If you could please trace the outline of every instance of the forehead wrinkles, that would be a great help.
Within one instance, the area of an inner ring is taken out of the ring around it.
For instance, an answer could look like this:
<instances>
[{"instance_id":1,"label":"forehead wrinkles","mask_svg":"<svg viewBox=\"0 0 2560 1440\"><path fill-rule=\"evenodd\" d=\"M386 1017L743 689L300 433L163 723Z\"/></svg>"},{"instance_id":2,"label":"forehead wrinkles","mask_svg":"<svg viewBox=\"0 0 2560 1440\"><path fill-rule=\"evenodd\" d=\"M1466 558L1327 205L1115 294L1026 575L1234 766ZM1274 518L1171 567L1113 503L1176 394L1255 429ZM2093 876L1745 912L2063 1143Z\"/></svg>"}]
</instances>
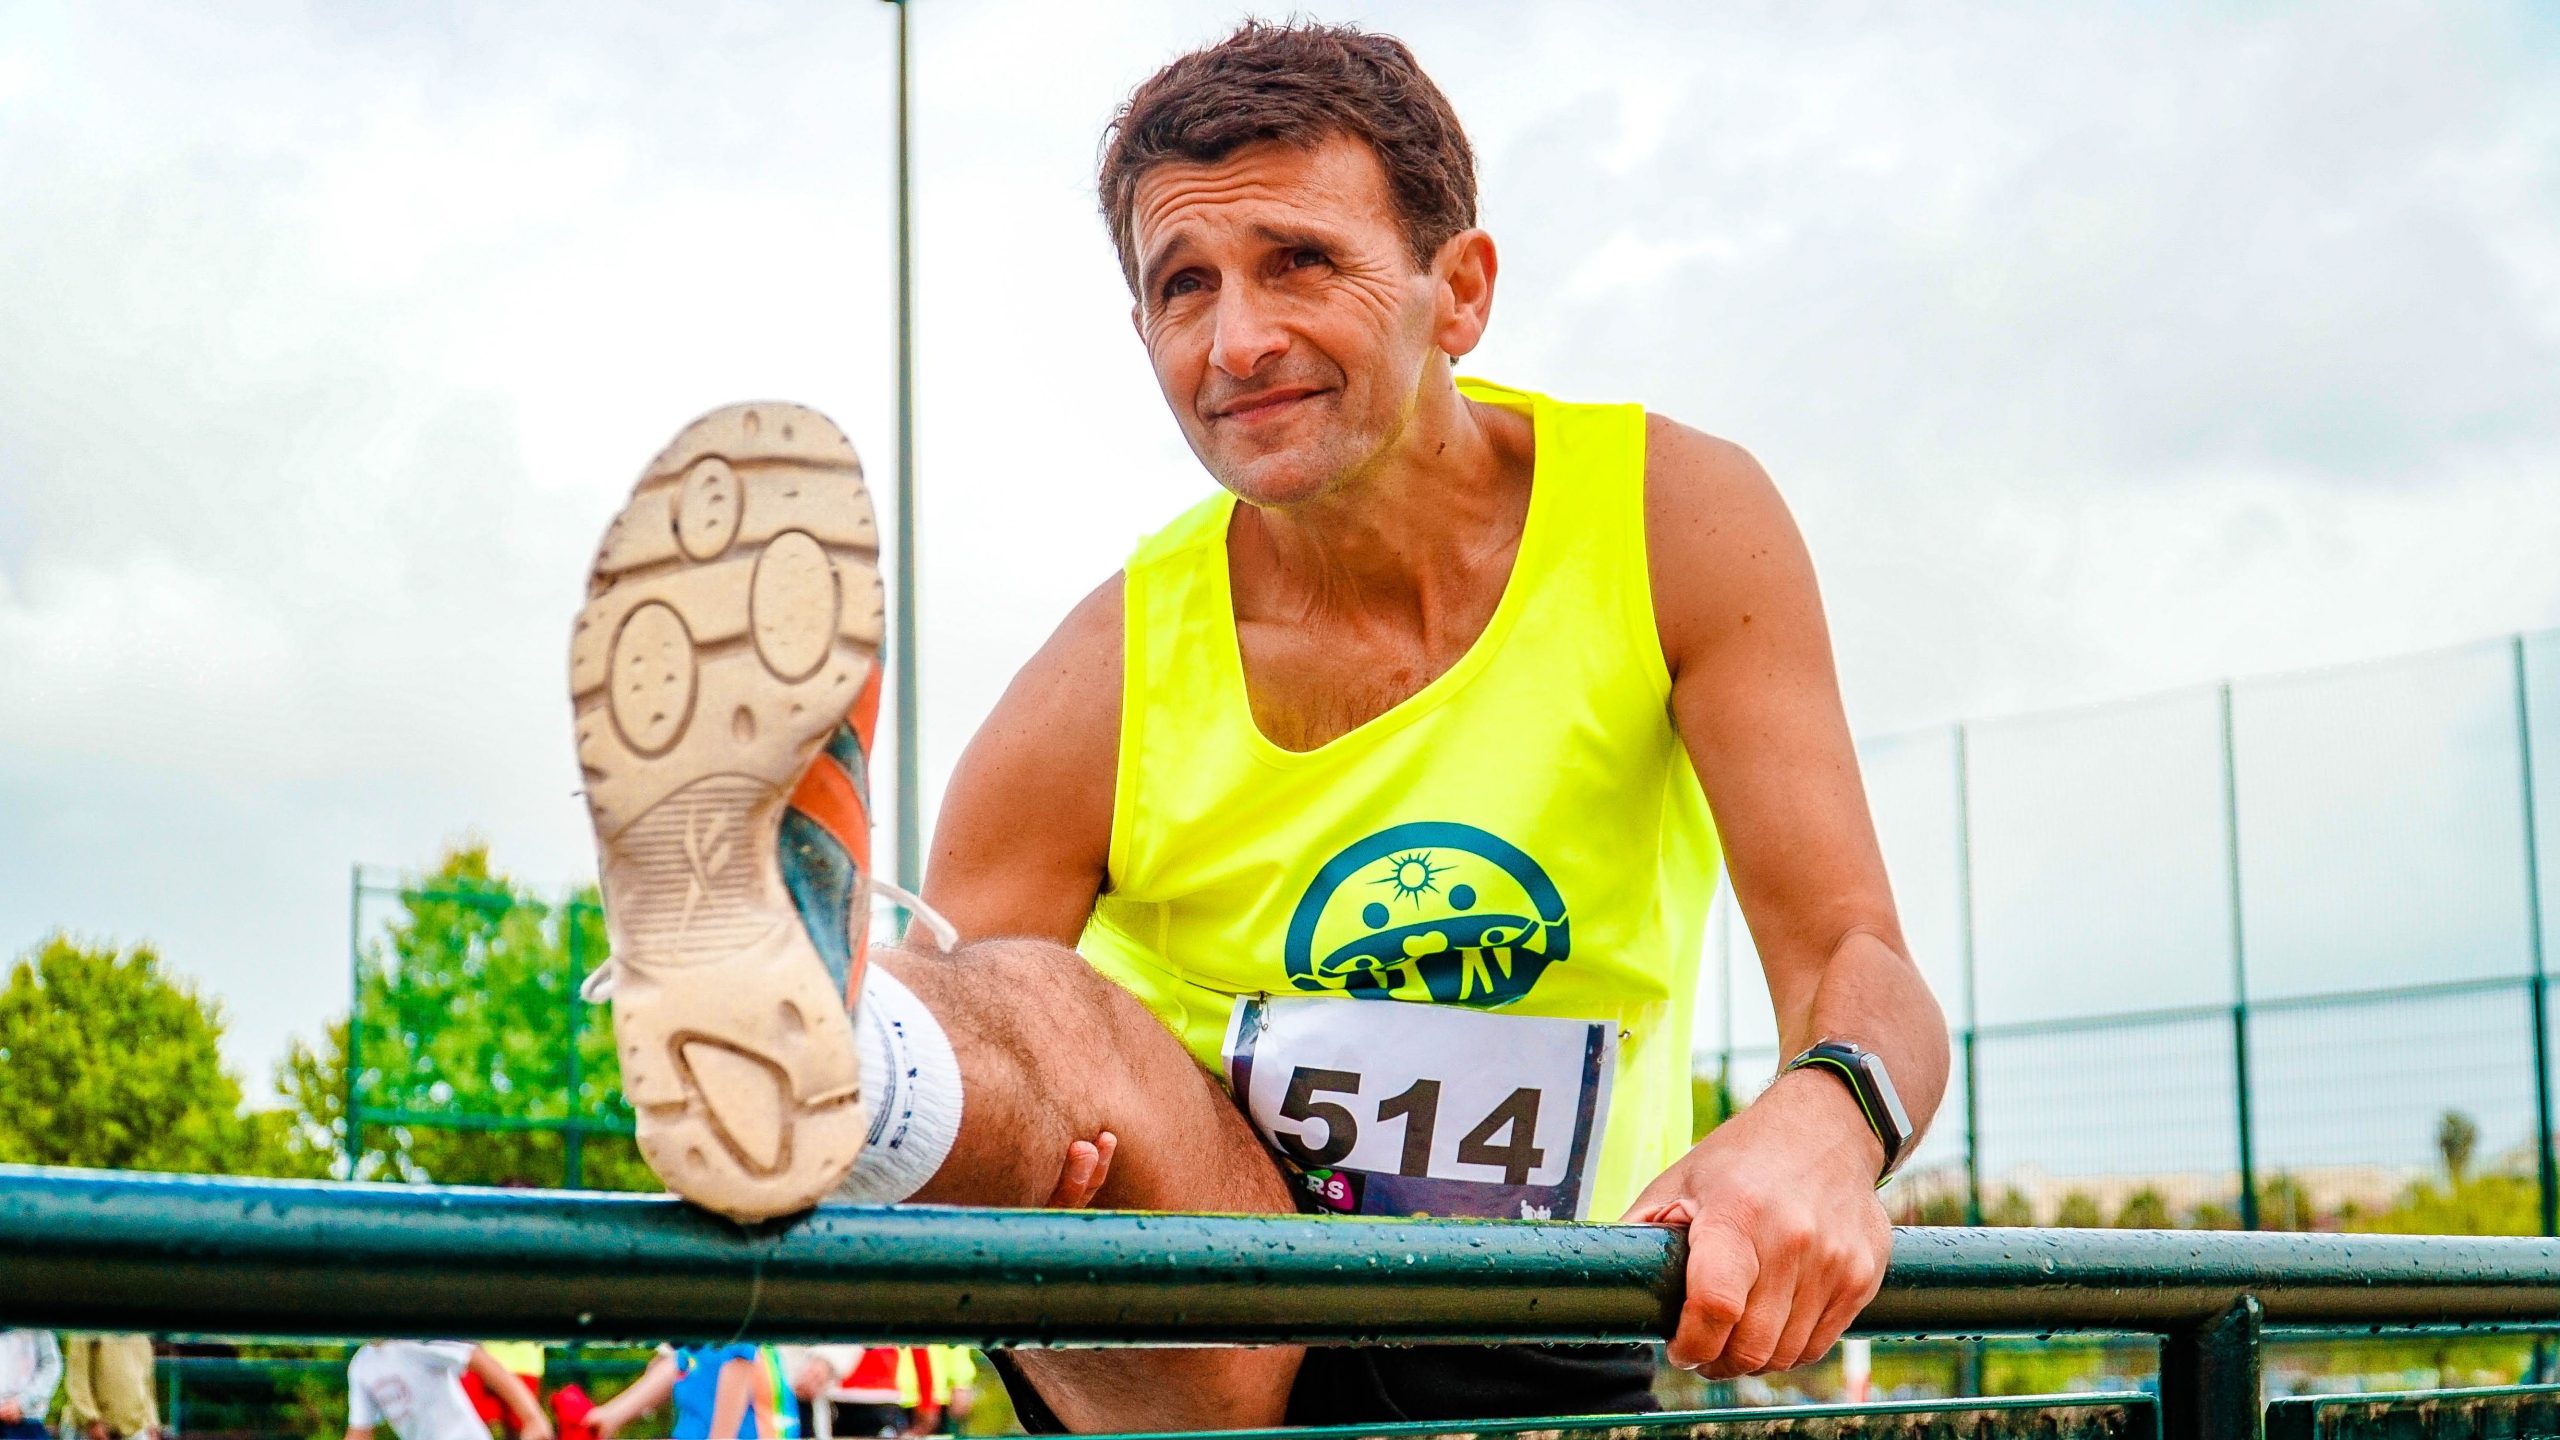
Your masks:
<instances>
[{"instance_id":1,"label":"forehead wrinkles","mask_svg":"<svg viewBox=\"0 0 2560 1440\"><path fill-rule=\"evenodd\" d=\"M1132 201L1133 233L1142 269L1151 255L1150 237L1186 221L1208 220L1221 208L1236 206L1239 217L1261 210L1260 218L1316 219L1338 232L1366 217L1393 229L1398 223L1381 167L1362 141L1335 136L1309 151L1280 141L1257 142L1216 163L1167 162L1142 177Z\"/></svg>"}]
</instances>

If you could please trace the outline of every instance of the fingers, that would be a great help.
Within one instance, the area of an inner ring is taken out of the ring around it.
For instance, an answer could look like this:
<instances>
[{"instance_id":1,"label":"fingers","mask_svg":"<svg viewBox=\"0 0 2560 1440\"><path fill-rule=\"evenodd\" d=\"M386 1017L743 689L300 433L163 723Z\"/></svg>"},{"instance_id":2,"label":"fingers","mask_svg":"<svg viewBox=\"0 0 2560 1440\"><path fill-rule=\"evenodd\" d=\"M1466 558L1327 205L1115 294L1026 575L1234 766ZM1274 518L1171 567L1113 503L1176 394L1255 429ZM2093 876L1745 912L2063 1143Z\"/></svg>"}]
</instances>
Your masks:
<instances>
[{"instance_id":1,"label":"fingers","mask_svg":"<svg viewBox=\"0 0 2560 1440\"><path fill-rule=\"evenodd\" d=\"M1879 1210L1872 1226L1835 1216L1830 1226L1819 1225L1808 1212L1760 1213L1750 1230L1717 1218L1692 1226L1687 1299L1667 1358L1718 1380L1788 1369L1822 1358L1880 1288L1892 1235Z\"/></svg>"},{"instance_id":2,"label":"fingers","mask_svg":"<svg viewBox=\"0 0 2560 1440\"><path fill-rule=\"evenodd\" d=\"M1739 1318L1734 1322L1722 1351L1709 1361L1702 1372L1712 1379L1728 1379L1773 1368L1771 1362L1794 1305L1802 1256L1800 1246L1770 1242L1775 1238L1764 1232L1758 1259L1759 1268Z\"/></svg>"},{"instance_id":3,"label":"fingers","mask_svg":"<svg viewBox=\"0 0 2560 1440\"><path fill-rule=\"evenodd\" d=\"M1891 1252L1892 1234L1889 1223L1838 1263L1836 1283L1796 1363L1806 1363L1826 1355L1880 1289Z\"/></svg>"},{"instance_id":4,"label":"fingers","mask_svg":"<svg viewBox=\"0 0 2560 1440\"><path fill-rule=\"evenodd\" d=\"M1719 1224L1701 1223L1692 1226L1686 1275L1687 1291L1676 1331L1665 1355L1673 1365L1687 1370L1700 1371L1723 1357L1737 1324L1743 1319L1760 1270L1761 1259L1750 1237Z\"/></svg>"},{"instance_id":5,"label":"fingers","mask_svg":"<svg viewBox=\"0 0 2560 1440\"><path fill-rule=\"evenodd\" d=\"M1046 1204L1048 1208L1082 1208L1089 1204L1107 1180L1112 1157L1116 1153L1117 1136L1106 1129L1094 1141L1077 1140L1070 1143L1066 1161L1059 1180Z\"/></svg>"}]
</instances>

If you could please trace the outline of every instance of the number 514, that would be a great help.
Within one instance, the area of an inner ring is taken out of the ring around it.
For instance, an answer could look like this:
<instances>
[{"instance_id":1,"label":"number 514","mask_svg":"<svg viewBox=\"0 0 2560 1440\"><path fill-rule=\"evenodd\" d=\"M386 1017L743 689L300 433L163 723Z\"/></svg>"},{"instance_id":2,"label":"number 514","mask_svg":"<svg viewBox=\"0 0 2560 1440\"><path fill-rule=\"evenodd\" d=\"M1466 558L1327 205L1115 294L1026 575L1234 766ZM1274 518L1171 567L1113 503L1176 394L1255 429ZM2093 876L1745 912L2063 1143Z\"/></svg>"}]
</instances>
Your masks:
<instances>
[{"instance_id":1,"label":"number 514","mask_svg":"<svg viewBox=\"0 0 2560 1440\"><path fill-rule=\"evenodd\" d=\"M1285 1153L1302 1166L1319 1168L1337 1165L1357 1146L1359 1121L1349 1106L1317 1097L1324 1094L1359 1095L1363 1077L1356 1072L1299 1065L1293 1071L1280 1106L1281 1117L1296 1121L1321 1121L1326 1129L1322 1145L1310 1145L1302 1135L1279 1134L1275 1137ZM1506 1184L1522 1186L1546 1158L1534 1139L1542 1091L1531 1087L1516 1088L1461 1139L1455 1156L1460 1163L1500 1168ZM1403 1121L1403 1140L1397 1173L1409 1177L1427 1176L1439 1117L1441 1082L1425 1078L1376 1104L1375 1122Z\"/></svg>"}]
</instances>

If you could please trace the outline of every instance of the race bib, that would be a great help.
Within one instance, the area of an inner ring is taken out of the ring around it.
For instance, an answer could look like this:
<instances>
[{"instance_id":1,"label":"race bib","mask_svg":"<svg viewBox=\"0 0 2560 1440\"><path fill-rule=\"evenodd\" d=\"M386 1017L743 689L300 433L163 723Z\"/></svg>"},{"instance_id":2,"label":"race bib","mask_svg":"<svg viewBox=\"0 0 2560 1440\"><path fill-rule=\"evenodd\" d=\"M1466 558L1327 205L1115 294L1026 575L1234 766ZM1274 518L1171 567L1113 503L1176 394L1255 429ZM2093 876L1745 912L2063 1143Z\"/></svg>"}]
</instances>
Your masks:
<instances>
[{"instance_id":1,"label":"race bib","mask_svg":"<svg viewBox=\"0 0 2560 1440\"><path fill-rule=\"evenodd\" d=\"M1224 1053L1232 1091L1261 1137L1296 1165L1318 1207L1340 1213L1542 1219L1585 1219L1590 1165L1605 1127L1616 1046L1615 1027L1603 1022L1493 1014L1474 1009L1416 1003L1243 995L1231 1015Z\"/></svg>"}]
</instances>

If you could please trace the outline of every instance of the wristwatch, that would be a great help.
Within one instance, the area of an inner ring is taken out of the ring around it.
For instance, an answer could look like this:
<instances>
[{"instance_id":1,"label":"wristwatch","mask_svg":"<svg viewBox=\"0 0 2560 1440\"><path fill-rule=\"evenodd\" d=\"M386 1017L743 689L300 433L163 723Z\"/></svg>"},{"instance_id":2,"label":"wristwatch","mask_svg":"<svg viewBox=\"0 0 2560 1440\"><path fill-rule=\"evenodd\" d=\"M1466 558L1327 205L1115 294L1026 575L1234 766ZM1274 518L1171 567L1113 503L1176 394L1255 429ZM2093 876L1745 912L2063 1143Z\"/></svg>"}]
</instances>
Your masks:
<instances>
[{"instance_id":1,"label":"wristwatch","mask_svg":"<svg viewBox=\"0 0 2560 1440\"><path fill-rule=\"evenodd\" d=\"M1881 1057L1855 1044L1843 1041L1819 1040L1788 1063L1787 1072L1814 1067L1838 1076L1850 1089L1868 1123L1882 1145L1885 1157L1877 1183L1880 1188L1907 1156L1914 1139L1913 1128Z\"/></svg>"}]
</instances>

